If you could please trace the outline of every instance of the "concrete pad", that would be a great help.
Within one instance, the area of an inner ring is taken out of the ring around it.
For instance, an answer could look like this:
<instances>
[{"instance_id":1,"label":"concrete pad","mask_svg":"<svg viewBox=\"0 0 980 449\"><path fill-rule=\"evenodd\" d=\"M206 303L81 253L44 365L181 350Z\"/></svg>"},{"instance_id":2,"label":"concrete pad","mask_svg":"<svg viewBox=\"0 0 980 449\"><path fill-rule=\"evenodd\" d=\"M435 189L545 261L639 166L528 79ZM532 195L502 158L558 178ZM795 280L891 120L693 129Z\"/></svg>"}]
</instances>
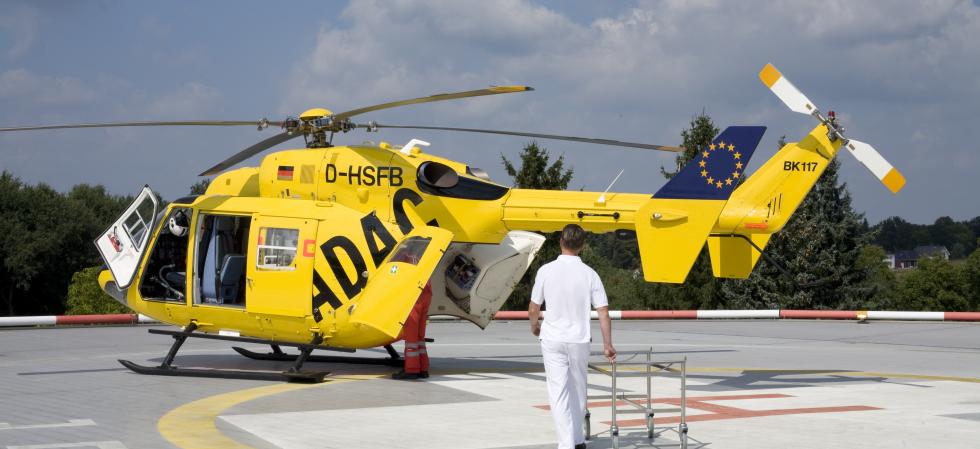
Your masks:
<instances>
[{"instance_id":1,"label":"concrete pad","mask_svg":"<svg viewBox=\"0 0 980 449\"><path fill-rule=\"evenodd\" d=\"M434 322L430 326L433 377L424 383L386 380L393 368L339 364L313 364L310 368L332 370L334 382L299 388L258 381L142 376L125 370L115 361L120 357L149 365L162 359L172 339L146 334L147 326L0 330L0 448L19 447L203 448L219 436L225 447L265 449L315 447L427 447L540 449L554 447L539 347L524 322L494 322L485 332L466 323ZM690 436L713 447L737 448L834 447L975 447L980 435L980 323L868 323L805 321L670 321L636 322L614 322L614 337L620 352L654 347L655 358L689 359L688 394ZM175 361L180 366L250 369L283 369L289 364L248 360L233 353L225 342L190 340ZM655 417L660 435L650 443L643 427L624 427L643 415L620 415L622 447L662 447L677 442L678 413L660 413ZM208 435L183 434L177 441L161 434L158 425L176 410L186 411L187 425L211 429ZM655 379L654 390L658 408L677 405L679 379L671 376ZM611 418L608 400L592 400L593 431L607 431ZM609 394L609 378L594 373L590 378L591 395ZM619 386L641 393L646 385L635 379L623 379ZM607 433L590 443L591 449L612 447ZM379 357L378 351L366 351L364 356Z\"/></svg>"}]
</instances>

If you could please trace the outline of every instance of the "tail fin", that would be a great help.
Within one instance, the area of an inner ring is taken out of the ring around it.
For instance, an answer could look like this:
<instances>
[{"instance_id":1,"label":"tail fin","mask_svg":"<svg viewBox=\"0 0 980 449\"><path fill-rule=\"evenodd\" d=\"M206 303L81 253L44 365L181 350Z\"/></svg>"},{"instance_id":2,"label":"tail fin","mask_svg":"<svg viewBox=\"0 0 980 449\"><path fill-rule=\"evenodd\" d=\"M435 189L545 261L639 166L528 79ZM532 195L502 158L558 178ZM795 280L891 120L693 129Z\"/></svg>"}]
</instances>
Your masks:
<instances>
[{"instance_id":1,"label":"tail fin","mask_svg":"<svg viewBox=\"0 0 980 449\"><path fill-rule=\"evenodd\" d=\"M830 161L840 149L842 139L828 140L828 129L820 124L799 142L789 142L752 174L750 178L736 189L718 218L715 230L719 235L709 237L708 243L715 277L744 278L749 276L771 236L783 227L820 177Z\"/></svg>"},{"instance_id":2,"label":"tail fin","mask_svg":"<svg viewBox=\"0 0 980 449\"><path fill-rule=\"evenodd\" d=\"M726 129L720 134L665 185L637 212L636 230L644 276L647 281L679 283L683 282L725 205L738 183L766 128L761 126L734 126Z\"/></svg>"}]
</instances>

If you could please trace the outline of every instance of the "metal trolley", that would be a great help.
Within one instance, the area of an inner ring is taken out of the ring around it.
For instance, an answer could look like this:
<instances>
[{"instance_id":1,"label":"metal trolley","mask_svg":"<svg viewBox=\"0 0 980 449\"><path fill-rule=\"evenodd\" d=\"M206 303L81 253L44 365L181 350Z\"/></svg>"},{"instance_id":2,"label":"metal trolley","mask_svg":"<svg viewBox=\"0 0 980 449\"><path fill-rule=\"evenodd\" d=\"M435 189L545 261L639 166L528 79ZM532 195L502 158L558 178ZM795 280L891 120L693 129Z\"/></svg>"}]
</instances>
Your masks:
<instances>
[{"instance_id":1,"label":"metal trolley","mask_svg":"<svg viewBox=\"0 0 980 449\"><path fill-rule=\"evenodd\" d=\"M686 422L686 357L679 360L653 360L653 347L646 351L625 352L632 355L629 359L612 363L590 363L588 368L611 378L611 389L609 394L587 396L587 400L611 399L612 422L610 432L614 449L619 449L619 428L616 415L624 413L642 413L645 417L647 438L652 440L660 433L666 431L677 431L679 443L664 444L664 446L679 446L683 449L688 448L688 428ZM680 374L680 398L679 407L671 407L653 408L652 381L654 376L668 374ZM617 383L618 377L645 377L646 394L628 394L618 388ZM658 428L654 426L654 417L656 413L676 413L680 412L680 421L677 428L666 426ZM584 423L586 439L591 439L591 411L586 406ZM631 361L639 355L645 355L645 361ZM625 411L619 409L620 400L628 406Z\"/></svg>"}]
</instances>

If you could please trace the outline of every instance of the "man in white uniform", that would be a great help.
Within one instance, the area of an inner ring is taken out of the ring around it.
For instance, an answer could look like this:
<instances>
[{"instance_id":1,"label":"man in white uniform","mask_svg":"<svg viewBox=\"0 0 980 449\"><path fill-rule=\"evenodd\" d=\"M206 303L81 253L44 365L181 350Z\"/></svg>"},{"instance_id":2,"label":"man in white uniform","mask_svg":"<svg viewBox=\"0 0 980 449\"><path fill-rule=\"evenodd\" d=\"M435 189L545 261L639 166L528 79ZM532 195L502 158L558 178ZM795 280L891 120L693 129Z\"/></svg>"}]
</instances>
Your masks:
<instances>
[{"instance_id":1,"label":"man in white uniform","mask_svg":"<svg viewBox=\"0 0 980 449\"><path fill-rule=\"evenodd\" d=\"M578 255L585 243L586 232L579 225L569 224L563 229L560 241L561 253L556 260L544 265L538 270L532 291L529 317L532 333L540 338L547 380L550 403L560 449L585 449L583 422L586 405L587 365L590 352L591 332L590 313L593 306L597 310L604 344L604 353L611 363L615 360L616 351L611 341L611 323L608 312L608 302L602 282L596 272L582 262ZM542 303L547 303L547 313L543 323L539 323Z\"/></svg>"}]
</instances>

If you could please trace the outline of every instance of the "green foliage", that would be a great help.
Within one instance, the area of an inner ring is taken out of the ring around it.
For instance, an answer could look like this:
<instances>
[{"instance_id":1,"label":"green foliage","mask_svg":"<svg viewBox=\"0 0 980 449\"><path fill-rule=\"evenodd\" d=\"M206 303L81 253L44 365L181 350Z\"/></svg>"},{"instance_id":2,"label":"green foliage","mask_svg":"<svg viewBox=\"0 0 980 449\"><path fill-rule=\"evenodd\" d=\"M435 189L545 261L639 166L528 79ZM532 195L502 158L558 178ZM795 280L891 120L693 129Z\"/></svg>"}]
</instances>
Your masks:
<instances>
[{"instance_id":1,"label":"green foliage","mask_svg":"<svg viewBox=\"0 0 980 449\"><path fill-rule=\"evenodd\" d=\"M965 311L971 306L968 297L976 294L968 291L968 279L964 270L943 259L926 257L919 260L916 268L903 274L897 294L897 300L901 307L910 310L943 311Z\"/></svg>"},{"instance_id":2,"label":"green foliage","mask_svg":"<svg viewBox=\"0 0 980 449\"><path fill-rule=\"evenodd\" d=\"M876 245L868 244L860 247L858 257L856 261L856 268L865 273L865 284L868 289L869 299L863 304L843 304L835 308L848 309L896 309L897 305L894 299L897 286L897 279L895 273L888 266L884 260L886 255L884 249Z\"/></svg>"},{"instance_id":3,"label":"green foliage","mask_svg":"<svg viewBox=\"0 0 980 449\"><path fill-rule=\"evenodd\" d=\"M514 186L518 188L530 189L565 190L572 178L573 170L564 168L563 156L559 156L555 162L549 165L550 158L547 149L538 146L536 142L531 142L524 147L520 155L521 161L520 167L516 168L507 158L501 155L502 162L509 176L514 177Z\"/></svg>"},{"instance_id":4,"label":"green foliage","mask_svg":"<svg viewBox=\"0 0 980 449\"><path fill-rule=\"evenodd\" d=\"M969 301L971 310L980 310L980 240L979 238L977 243L978 249L971 254L961 266L963 272L967 299Z\"/></svg>"},{"instance_id":5,"label":"green foliage","mask_svg":"<svg viewBox=\"0 0 980 449\"><path fill-rule=\"evenodd\" d=\"M212 180L209 178L204 178L190 187L190 195L201 195L205 194Z\"/></svg>"},{"instance_id":6,"label":"green foliage","mask_svg":"<svg viewBox=\"0 0 980 449\"><path fill-rule=\"evenodd\" d=\"M78 185L66 193L60 193L44 184L26 185L5 170L0 175L0 304L7 315L58 314L63 312L67 289L74 273L85 267L96 265L101 261L92 242L122 211L133 199L108 194L102 186Z\"/></svg>"},{"instance_id":7,"label":"green foliage","mask_svg":"<svg viewBox=\"0 0 980 449\"><path fill-rule=\"evenodd\" d=\"M679 153L675 159L676 166L674 172L669 172L663 167L661 167L661 173L668 179L672 178L676 174L690 161L695 158L701 148L707 147L721 130L714 126L713 122L703 110L699 115L693 117L690 123L690 128L681 131L683 152Z\"/></svg>"},{"instance_id":8,"label":"green foliage","mask_svg":"<svg viewBox=\"0 0 980 449\"><path fill-rule=\"evenodd\" d=\"M528 189L565 190L573 177L573 170L564 168L563 156L559 156L552 164L547 149L539 146L533 141L524 147L520 155L521 162L519 167L515 167L507 158L501 155L502 162L508 174L514 178L514 187ZM547 238L525 275L515 287L513 292L503 306L503 310L518 310L527 308L535 274L540 266L555 259L560 252L557 232L547 236Z\"/></svg>"},{"instance_id":9,"label":"green foliage","mask_svg":"<svg viewBox=\"0 0 980 449\"><path fill-rule=\"evenodd\" d=\"M912 224L898 217L891 217L884 220L875 227L878 233L874 241L878 245L890 252L905 250L910 250L918 246L931 245L943 245L949 250L951 259L962 259L978 248L977 240L980 235L980 217L976 217L969 221L957 222L946 216L938 218L932 225Z\"/></svg>"},{"instance_id":10,"label":"green foliage","mask_svg":"<svg viewBox=\"0 0 980 449\"><path fill-rule=\"evenodd\" d=\"M722 292L729 305L750 308L824 309L849 308L864 308L872 300L876 286L868 283L868 271L858 264L862 246L869 237L864 231L863 216L852 209L850 196L845 185L838 183L839 162L835 159L831 162L782 231L772 236L765 253L788 270L793 279L782 276L777 267L765 260L760 261L750 277L744 280L729 280L723 283Z\"/></svg>"},{"instance_id":11,"label":"green foliage","mask_svg":"<svg viewBox=\"0 0 980 449\"><path fill-rule=\"evenodd\" d=\"M69 315L96 314L131 313L130 309L117 301L103 291L98 284L98 275L104 269L100 266L95 266L82 269L74 274L68 289L65 313Z\"/></svg>"}]
</instances>

